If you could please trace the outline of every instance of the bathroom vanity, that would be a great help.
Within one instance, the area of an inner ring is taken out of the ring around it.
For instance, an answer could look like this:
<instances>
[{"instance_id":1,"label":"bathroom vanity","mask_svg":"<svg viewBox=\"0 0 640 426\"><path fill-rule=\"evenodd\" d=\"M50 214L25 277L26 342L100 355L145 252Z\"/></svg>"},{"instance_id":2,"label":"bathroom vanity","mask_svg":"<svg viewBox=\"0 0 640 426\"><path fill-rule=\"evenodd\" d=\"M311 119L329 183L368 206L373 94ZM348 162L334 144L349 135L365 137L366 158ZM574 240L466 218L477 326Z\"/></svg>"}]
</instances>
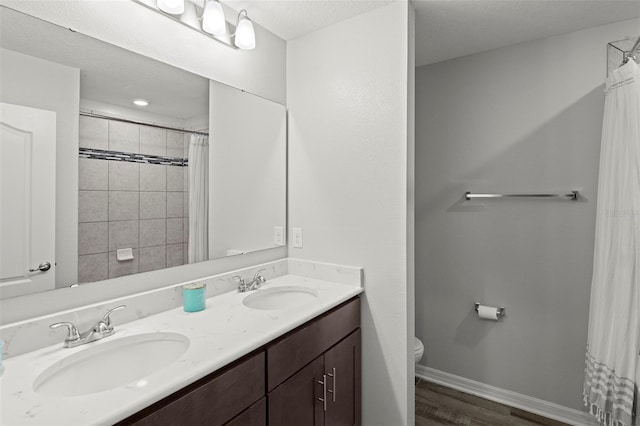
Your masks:
<instances>
[{"instance_id":1,"label":"bathroom vanity","mask_svg":"<svg viewBox=\"0 0 640 426\"><path fill-rule=\"evenodd\" d=\"M304 424L360 424L360 313L361 271L357 268L337 270L332 276L313 276L319 264L289 262L289 271L271 279L258 290L242 293L232 290L209 297L204 311L189 314L180 307L121 324L117 317L134 308L134 303L113 315L114 336L73 348L62 348L63 333L45 326L59 318L47 316L16 326L15 334L36 329L60 339L57 344L6 359L0 383L0 423L15 425L135 424L140 425L197 424L231 425ZM214 287L222 282L232 282L231 273L211 278ZM147 344L153 349L140 353L139 348ZM127 304L126 300L117 299L112 305ZM306 276L299 270L306 268L313 273ZM166 352L175 352L167 362L157 363L170 356Z\"/></svg>"},{"instance_id":2,"label":"bathroom vanity","mask_svg":"<svg viewBox=\"0 0 640 426\"><path fill-rule=\"evenodd\" d=\"M360 300L355 298L312 320L227 367L206 377L118 423L120 425L160 425L183 424L232 425L333 425L360 425Z\"/></svg>"}]
</instances>

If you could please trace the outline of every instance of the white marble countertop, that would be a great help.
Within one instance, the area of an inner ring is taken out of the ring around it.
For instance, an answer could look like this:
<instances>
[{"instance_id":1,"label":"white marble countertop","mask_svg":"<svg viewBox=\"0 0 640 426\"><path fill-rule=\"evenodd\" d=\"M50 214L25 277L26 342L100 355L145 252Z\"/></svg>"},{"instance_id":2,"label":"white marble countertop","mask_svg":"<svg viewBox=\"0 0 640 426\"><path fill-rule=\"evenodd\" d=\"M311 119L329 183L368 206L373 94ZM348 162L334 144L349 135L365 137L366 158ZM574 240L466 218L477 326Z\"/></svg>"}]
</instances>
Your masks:
<instances>
[{"instance_id":1,"label":"white marble countertop","mask_svg":"<svg viewBox=\"0 0 640 426\"><path fill-rule=\"evenodd\" d=\"M360 287L292 275L284 275L268 281L261 289L292 285L299 285L316 289L318 296L313 302L278 311L251 310L242 304L242 299L253 292L245 293L229 292L207 299L206 310L195 313L187 313L180 307L121 325L117 325L117 318L114 314L115 335L77 348L66 349L62 347L62 341L58 344L5 360L3 373L0 377L0 425L67 425L112 424L127 417L258 348L300 325L362 292ZM150 332L170 332L182 334L190 339L189 349L175 362L146 377L146 386L139 387L132 384L106 391L76 397L58 397L42 396L34 391L33 384L40 373L62 359L90 347L106 343L114 339Z\"/></svg>"}]
</instances>

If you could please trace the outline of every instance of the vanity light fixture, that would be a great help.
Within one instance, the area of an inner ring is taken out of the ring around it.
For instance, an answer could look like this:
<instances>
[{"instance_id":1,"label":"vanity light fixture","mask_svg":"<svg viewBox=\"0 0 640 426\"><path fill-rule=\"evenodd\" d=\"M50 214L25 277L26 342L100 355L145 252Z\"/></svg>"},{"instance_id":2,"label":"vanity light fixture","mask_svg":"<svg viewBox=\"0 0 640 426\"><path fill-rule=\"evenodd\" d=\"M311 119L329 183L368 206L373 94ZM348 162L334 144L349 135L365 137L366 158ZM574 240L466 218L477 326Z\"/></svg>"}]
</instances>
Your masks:
<instances>
[{"instance_id":1,"label":"vanity light fixture","mask_svg":"<svg viewBox=\"0 0 640 426\"><path fill-rule=\"evenodd\" d=\"M149 105L149 103L147 100L143 99L136 99L132 101L136 106L145 107Z\"/></svg>"},{"instance_id":2,"label":"vanity light fixture","mask_svg":"<svg viewBox=\"0 0 640 426\"><path fill-rule=\"evenodd\" d=\"M235 35L234 39L234 43L239 49L246 50L251 50L255 48L255 31L252 22L248 17L247 11L244 9L239 12Z\"/></svg>"},{"instance_id":3,"label":"vanity light fixture","mask_svg":"<svg viewBox=\"0 0 640 426\"><path fill-rule=\"evenodd\" d=\"M226 22L222 6L217 0L208 0L205 6L202 18L202 30L215 36L226 35Z\"/></svg>"},{"instance_id":4,"label":"vanity light fixture","mask_svg":"<svg viewBox=\"0 0 640 426\"><path fill-rule=\"evenodd\" d=\"M245 50L253 50L256 45L255 29L246 9L242 9L237 15L235 29L231 22L227 22L220 0L133 0L133 1L174 20L214 39L230 47Z\"/></svg>"},{"instance_id":5,"label":"vanity light fixture","mask_svg":"<svg viewBox=\"0 0 640 426\"><path fill-rule=\"evenodd\" d=\"M228 34L226 30L226 21L221 4L216 0L208 0L205 6L202 18L202 30L215 36L226 36L234 38L234 45L240 49L245 50L251 50L255 48L255 32L252 21L248 17L248 13L244 8L238 13L236 25L236 31L232 34Z\"/></svg>"},{"instance_id":6,"label":"vanity light fixture","mask_svg":"<svg viewBox=\"0 0 640 426\"><path fill-rule=\"evenodd\" d=\"M164 12L174 15L181 15L184 11L185 7L184 0L158 0L157 3L158 8Z\"/></svg>"}]
</instances>

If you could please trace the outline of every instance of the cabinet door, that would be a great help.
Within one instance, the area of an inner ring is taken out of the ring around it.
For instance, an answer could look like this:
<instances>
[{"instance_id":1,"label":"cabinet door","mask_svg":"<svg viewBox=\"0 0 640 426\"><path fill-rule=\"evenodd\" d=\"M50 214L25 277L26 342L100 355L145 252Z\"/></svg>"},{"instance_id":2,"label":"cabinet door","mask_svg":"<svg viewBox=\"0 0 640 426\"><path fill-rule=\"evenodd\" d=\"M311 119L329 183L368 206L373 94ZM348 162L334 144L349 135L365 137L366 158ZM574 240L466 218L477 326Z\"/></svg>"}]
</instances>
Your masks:
<instances>
[{"instance_id":1,"label":"cabinet door","mask_svg":"<svg viewBox=\"0 0 640 426\"><path fill-rule=\"evenodd\" d=\"M328 405L325 415L325 426L349 426L361 424L360 413L361 402L360 397L360 328L325 353L324 358L324 368L327 375Z\"/></svg>"},{"instance_id":2,"label":"cabinet door","mask_svg":"<svg viewBox=\"0 0 640 426\"><path fill-rule=\"evenodd\" d=\"M324 413L323 403L317 399L322 397L323 388L319 383L323 377L323 357L320 356L273 390L268 395L268 417L270 426L299 426L324 425Z\"/></svg>"}]
</instances>

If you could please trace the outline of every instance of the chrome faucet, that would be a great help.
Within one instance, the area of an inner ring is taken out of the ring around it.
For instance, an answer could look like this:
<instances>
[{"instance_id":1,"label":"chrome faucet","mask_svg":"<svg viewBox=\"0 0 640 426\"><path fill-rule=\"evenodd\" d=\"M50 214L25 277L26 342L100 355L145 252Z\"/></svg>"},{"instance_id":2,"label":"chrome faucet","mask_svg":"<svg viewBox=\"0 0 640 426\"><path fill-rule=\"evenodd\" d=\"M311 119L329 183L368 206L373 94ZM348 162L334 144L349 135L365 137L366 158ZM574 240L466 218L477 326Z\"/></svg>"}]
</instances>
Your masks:
<instances>
[{"instance_id":1,"label":"chrome faucet","mask_svg":"<svg viewBox=\"0 0 640 426\"><path fill-rule=\"evenodd\" d=\"M127 305L120 305L110 310L93 326L87 331L83 333L80 333L77 327L72 322L60 322L52 324L49 327L53 329L64 326L68 328L68 334L64 341L63 347L67 348L71 348L92 342L113 335L115 330L111 322L110 315L115 311L125 308Z\"/></svg>"},{"instance_id":2,"label":"chrome faucet","mask_svg":"<svg viewBox=\"0 0 640 426\"><path fill-rule=\"evenodd\" d=\"M238 288L238 292L242 293L245 292L255 290L267 281L265 277L260 273L267 269L261 269L256 272L253 278L249 283L245 283L244 279L238 275L233 276L234 279L238 280L239 283Z\"/></svg>"}]
</instances>

